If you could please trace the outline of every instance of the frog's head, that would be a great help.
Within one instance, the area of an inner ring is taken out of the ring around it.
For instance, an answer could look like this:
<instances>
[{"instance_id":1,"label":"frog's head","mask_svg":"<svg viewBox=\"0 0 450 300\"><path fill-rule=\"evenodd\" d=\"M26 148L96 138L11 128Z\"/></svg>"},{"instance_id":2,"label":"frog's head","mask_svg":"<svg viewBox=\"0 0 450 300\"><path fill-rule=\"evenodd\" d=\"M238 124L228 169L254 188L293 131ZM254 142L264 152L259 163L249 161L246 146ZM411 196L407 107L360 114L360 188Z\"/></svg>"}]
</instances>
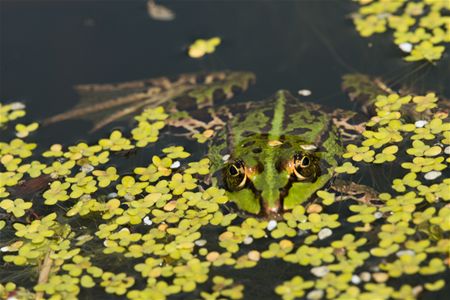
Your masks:
<instances>
[{"instance_id":1,"label":"frog's head","mask_svg":"<svg viewBox=\"0 0 450 300\"><path fill-rule=\"evenodd\" d=\"M263 214L270 216L280 214L283 210L291 208L292 204L302 203L311 197L311 191L315 191L324 185L323 180L319 180L321 176L321 158L314 145L306 144L295 137L290 137L275 141L269 140L267 135L259 135L243 140L234 150L233 157L222 168L223 183L229 197L242 210L255 214ZM291 191L296 191L294 195Z\"/></svg>"}]
</instances>

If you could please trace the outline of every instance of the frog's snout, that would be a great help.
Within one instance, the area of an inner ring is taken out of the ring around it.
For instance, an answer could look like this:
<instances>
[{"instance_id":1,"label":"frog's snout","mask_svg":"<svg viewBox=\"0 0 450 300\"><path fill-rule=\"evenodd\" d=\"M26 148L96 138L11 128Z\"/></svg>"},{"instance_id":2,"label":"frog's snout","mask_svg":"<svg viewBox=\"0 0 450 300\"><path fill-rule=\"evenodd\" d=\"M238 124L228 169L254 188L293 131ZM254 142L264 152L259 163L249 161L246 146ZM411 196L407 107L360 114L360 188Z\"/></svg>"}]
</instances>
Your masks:
<instances>
[{"instance_id":1,"label":"frog's snout","mask_svg":"<svg viewBox=\"0 0 450 300\"><path fill-rule=\"evenodd\" d=\"M264 209L264 213L269 216L270 215L275 214L279 214L281 211L281 202L279 199L273 202L274 203L269 204L269 202L262 200L263 207Z\"/></svg>"},{"instance_id":2,"label":"frog's snout","mask_svg":"<svg viewBox=\"0 0 450 300\"><path fill-rule=\"evenodd\" d=\"M282 219L282 210L281 201L279 200L273 204L269 206L266 201L265 203L264 201L263 207L264 211L262 212L264 213L264 217L271 220L278 220Z\"/></svg>"}]
</instances>

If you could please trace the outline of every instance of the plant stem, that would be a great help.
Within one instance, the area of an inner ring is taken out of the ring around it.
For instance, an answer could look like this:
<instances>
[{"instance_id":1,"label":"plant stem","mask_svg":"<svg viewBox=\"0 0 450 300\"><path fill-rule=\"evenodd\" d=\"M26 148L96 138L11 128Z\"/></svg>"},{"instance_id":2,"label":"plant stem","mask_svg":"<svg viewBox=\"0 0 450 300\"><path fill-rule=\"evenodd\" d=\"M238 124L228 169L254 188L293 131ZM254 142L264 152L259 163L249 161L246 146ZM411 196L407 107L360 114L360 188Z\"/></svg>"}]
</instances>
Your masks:
<instances>
[{"instance_id":1,"label":"plant stem","mask_svg":"<svg viewBox=\"0 0 450 300\"><path fill-rule=\"evenodd\" d=\"M52 253L53 255L53 250L49 250L51 251L48 251L41 266L39 274L38 283L39 284L43 284L47 283L53 262L53 260L51 257ZM35 296L35 300L39 300L43 299L44 293L45 292L37 292Z\"/></svg>"}]
</instances>

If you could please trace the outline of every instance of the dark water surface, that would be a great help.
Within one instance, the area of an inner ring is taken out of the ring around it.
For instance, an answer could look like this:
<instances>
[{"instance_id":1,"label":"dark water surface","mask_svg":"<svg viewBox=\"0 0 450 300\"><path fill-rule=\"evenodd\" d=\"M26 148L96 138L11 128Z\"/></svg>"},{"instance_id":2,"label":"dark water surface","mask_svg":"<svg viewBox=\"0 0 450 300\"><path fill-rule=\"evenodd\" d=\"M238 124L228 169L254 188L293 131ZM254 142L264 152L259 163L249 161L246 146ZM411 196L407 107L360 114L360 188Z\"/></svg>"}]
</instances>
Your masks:
<instances>
[{"instance_id":1,"label":"dark water surface","mask_svg":"<svg viewBox=\"0 0 450 300\"><path fill-rule=\"evenodd\" d=\"M388 33L371 39L364 39L358 36L348 15L357 8L354 4L341 1L210 1L164 1L177 15L174 22L159 22L148 18L145 1L7 1L1 0L0 96L3 101L22 100L27 102L32 118L39 119L64 111L74 106L78 99L71 86L82 83L118 82L180 73L226 69L254 71L258 82L246 95L246 99L265 98L281 87L293 91L306 88L314 92L308 100L346 108L351 107L340 92L340 79L343 74L356 71L385 77L389 82L402 82L419 90L435 90L442 95L450 95L450 61L448 57L434 66L429 65L412 74L421 64L404 63L401 59L402 54L393 43ZM215 53L201 60L188 59L185 48L197 38L219 36L224 40ZM87 124L72 121L52 129L47 138L51 141L69 128L74 140L83 138Z\"/></svg>"},{"instance_id":2,"label":"dark water surface","mask_svg":"<svg viewBox=\"0 0 450 300\"><path fill-rule=\"evenodd\" d=\"M341 75L354 71L380 76L397 86L403 84L419 92L433 90L443 97L450 97L450 60L448 55L436 65L402 62L402 52L394 45L390 34L383 34L371 39L363 39L357 33L349 17L356 8L351 2L334 1L163 1L177 14L173 22L158 22L148 17L145 1L2 1L0 5L0 96L1 102L18 101L27 102L29 119L38 120L71 109L79 99L72 88L75 84L117 82L190 72L228 69L253 71L257 76L257 84L240 97L245 100L265 98L282 88L295 92L301 89L309 89L313 93L307 100L336 107L353 108L340 91ZM60 143L69 144L81 140L95 141L87 134L90 124L86 121L74 120L41 129L36 138L41 144ZM261 276L290 277L283 275L296 270L285 270L256 274L250 269L240 273L238 282L244 283L247 295L260 294L263 298L271 295L273 287L251 286ZM223 41L214 54L197 61L186 56L186 47L196 39L220 36ZM273 269L273 261L265 261L267 271ZM108 126L100 135L110 131ZM288 268L297 268L289 263Z\"/></svg>"}]
</instances>

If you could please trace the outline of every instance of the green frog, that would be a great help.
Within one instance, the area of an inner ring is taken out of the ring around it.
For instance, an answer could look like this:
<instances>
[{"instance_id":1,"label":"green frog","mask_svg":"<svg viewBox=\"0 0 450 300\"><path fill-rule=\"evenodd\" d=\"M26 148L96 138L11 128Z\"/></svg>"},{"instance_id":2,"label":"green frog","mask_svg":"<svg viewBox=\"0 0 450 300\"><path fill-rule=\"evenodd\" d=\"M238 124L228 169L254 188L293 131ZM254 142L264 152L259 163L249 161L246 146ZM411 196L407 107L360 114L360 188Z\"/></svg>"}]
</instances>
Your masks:
<instances>
[{"instance_id":1,"label":"green frog","mask_svg":"<svg viewBox=\"0 0 450 300\"><path fill-rule=\"evenodd\" d=\"M292 96L288 91L280 90L271 98L265 101L239 106L240 110L217 135L210 145L210 158L215 168L219 168L222 174L223 186L227 190L229 198L242 210L254 214L260 214L273 215L289 209L310 199L317 190L324 188L333 176L333 170L338 164L338 160L343 152L342 144L339 139L337 129L330 114L322 110L320 106L312 103L306 103Z\"/></svg>"}]
</instances>

